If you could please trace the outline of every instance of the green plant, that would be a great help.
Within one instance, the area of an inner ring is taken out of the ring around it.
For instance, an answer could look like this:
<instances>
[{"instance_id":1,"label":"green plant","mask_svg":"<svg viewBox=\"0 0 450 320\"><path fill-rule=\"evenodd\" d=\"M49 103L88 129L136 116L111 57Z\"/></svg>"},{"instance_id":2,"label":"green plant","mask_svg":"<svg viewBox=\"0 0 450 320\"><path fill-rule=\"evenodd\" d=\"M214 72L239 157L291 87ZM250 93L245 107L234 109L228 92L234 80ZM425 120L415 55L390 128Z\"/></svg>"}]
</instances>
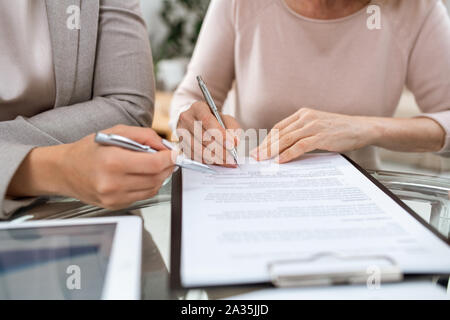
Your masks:
<instances>
[{"instance_id":1,"label":"green plant","mask_svg":"<svg viewBox=\"0 0 450 320\"><path fill-rule=\"evenodd\" d=\"M155 57L156 62L162 59L169 59L181 57L190 57L194 49L202 24L210 0L164 0L160 15L163 22L166 26L168 31L165 39L158 51Z\"/></svg>"}]
</instances>

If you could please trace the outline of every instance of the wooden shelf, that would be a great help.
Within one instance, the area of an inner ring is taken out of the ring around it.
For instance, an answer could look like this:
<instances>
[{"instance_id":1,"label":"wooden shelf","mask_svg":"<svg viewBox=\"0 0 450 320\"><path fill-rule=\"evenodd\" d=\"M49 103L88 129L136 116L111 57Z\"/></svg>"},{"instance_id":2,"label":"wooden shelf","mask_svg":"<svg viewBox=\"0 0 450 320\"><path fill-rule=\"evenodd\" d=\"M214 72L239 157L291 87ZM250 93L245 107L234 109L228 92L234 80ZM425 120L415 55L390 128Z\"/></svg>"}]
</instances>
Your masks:
<instances>
[{"instance_id":1,"label":"wooden shelf","mask_svg":"<svg viewBox=\"0 0 450 320\"><path fill-rule=\"evenodd\" d=\"M169 126L170 114L170 107L171 101L173 97L173 92L165 92L157 91L156 94L155 110L153 123L152 128L159 134L170 141L172 133Z\"/></svg>"}]
</instances>

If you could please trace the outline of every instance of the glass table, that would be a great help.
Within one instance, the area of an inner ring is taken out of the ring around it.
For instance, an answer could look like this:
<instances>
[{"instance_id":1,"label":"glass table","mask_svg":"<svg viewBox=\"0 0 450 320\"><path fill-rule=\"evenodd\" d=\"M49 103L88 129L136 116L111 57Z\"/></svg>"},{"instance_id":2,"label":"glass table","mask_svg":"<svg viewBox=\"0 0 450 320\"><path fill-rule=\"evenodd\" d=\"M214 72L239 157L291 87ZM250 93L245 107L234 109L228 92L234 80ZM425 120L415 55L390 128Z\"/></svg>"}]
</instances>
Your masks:
<instances>
[{"instance_id":1,"label":"glass table","mask_svg":"<svg viewBox=\"0 0 450 320\"><path fill-rule=\"evenodd\" d=\"M171 184L170 179L162 188L157 196L151 199L137 203L132 207L120 212L114 212L83 204L78 201L71 199L58 198L49 200L46 206L53 209L39 219L60 219L79 218L115 214L122 214L137 209L141 210L144 221L145 227L150 233L157 248L161 254L162 261L159 268L143 272L142 283L142 299L212 299L225 298L261 289L261 287L254 287L180 291L170 290L169 285L170 252ZM437 166L420 167L425 156L428 160L429 156L409 154L401 156L402 162L385 160L380 170L368 170L370 174L377 179L420 215L427 222L437 229L445 237L450 238L450 159L433 158ZM35 213L38 208L22 213L22 217ZM439 281L448 285L448 279L433 279L434 283Z\"/></svg>"}]
</instances>

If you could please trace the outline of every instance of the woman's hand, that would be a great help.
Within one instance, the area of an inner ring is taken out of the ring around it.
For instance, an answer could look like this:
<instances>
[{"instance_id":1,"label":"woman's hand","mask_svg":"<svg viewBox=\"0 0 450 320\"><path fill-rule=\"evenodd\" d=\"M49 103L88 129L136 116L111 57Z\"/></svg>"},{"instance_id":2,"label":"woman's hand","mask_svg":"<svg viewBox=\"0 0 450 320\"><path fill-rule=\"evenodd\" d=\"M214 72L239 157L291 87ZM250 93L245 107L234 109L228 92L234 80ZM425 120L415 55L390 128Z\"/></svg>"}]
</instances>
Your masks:
<instances>
[{"instance_id":1,"label":"woman's hand","mask_svg":"<svg viewBox=\"0 0 450 320\"><path fill-rule=\"evenodd\" d=\"M177 134L180 139L181 147L184 153L192 159L201 162L229 167L236 167L234 159L229 151L238 145L239 141L239 135L241 131L241 127L237 121L232 117L227 115L221 115L227 130L222 127L212 113L208 105L204 102L196 102L186 111L180 114L177 129Z\"/></svg>"},{"instance_id":2,"label":"woman's hand","mask_svg":"<svg viewBox=\"0 0 450 320\"><path fill-rule=\"evenodd\" d=\"M275 125L261 145L250 154L257 160L266 160L278 156L278 163L286 163L308 152L315 150L321 150L333 152L349 152L370 145L386 148L391 150L407 152L437 152L444 146L446 133L439 123L430 118L420 117L407 119L397 118L369 117L342 115L304 108Z\"/></svg>"},{"instance_id":3,"label":"woman's hand","mask_svg":"<svg viewBox=\"0 0 450 320\"><path fill-rule=\"evenodd\" d=\"M259 147L252 151L251 156L258 160L266 160L278 156L278 163L285 163L297 158L306 153L317 149L333 152L345 152L361 148L370 144L375 140L375 132L371 119L367 117L350 116L318 111L310 109L303 108L291 116L277 123Z\"/></svg>"},{"instance_id":4,"label":"woman's hand","mask_svg":"<svg viewBox=\"0 0 450 320\"><path fill-rule=\"evenodd\" d=\"M94 142L94 135L90 135L79 141L71 144L49 147L36 148L28 156L18 170L9 187L8 195L15 196L61 195L76 198L86 203L113 210L125 208L137 201L147 199L157 194L163 182L173 172L174 162L171 151L167 150L162 143L161 139L152 129L126 126L121 125L102 132L110 134L118 134L154 148L161 151L155 154L139 153L117 147L101 146Z\"/></svg>"}]
</instances>

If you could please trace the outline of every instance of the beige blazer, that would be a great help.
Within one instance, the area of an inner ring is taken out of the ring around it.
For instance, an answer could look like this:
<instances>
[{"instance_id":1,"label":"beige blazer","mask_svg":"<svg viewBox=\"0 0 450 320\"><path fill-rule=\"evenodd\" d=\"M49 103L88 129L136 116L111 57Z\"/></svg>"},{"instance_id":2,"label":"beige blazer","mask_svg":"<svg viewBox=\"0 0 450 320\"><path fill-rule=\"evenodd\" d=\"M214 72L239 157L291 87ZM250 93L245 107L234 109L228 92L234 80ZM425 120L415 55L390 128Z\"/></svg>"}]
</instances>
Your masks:
<instances>
[{"instance_id":1,"label":"beige blazer","mask_svg":"<svg viewBox=\"0 0 450 320\"><path fill-rule=\"evenodd\" d=\"M0 219L9 218L13 213L34 203L38 199L10 199L5 196L7 188L18 167L30 151L36 147L62 144L74 142L92 133L120 124L140 126L151 126L154 102L154 90L153 67L149 42L145 24L140 14L139 0L46 0L53 56L56 85L56 101L53 109L27 118L21 117L8 121L0 121ZM81 25L79 30L67 28L67 7L75 5L81 8Z\"/></svg>"}]
</instances>

